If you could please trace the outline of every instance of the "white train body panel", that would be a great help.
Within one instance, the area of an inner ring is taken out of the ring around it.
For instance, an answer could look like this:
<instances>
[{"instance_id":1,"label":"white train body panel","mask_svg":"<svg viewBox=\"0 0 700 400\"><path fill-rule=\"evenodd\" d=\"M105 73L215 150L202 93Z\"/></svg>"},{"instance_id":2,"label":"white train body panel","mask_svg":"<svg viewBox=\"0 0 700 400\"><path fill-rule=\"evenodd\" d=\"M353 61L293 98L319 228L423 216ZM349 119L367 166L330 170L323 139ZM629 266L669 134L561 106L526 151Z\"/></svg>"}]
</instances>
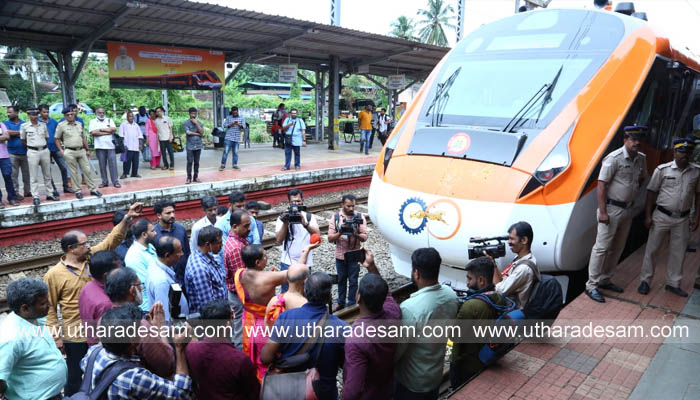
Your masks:
<instances>
[{"instance_id":1,"label":"white train body panel","mask_svg":"<svg viewBox=\"0 0 700 400\"><path fill-rule=\"evenodd\" d=\"M534 237L532 249L541 272L568 271L580 270L587 264L591 248L595 240L596 221L595 216L596 203L595 190L588 193L578 202L552 206L532 205L447 198L409 190L385 182L375 174L370 188L368 208L371 219L390 245L394 269L403 276L411 276L411 254L415 249L423 247L435 247L440 253L443 263L440 273L440 282L451 281L454 287L465 287L466 274L463 268L468 262L468 247L470 237L489 237L506 235L509 226L520 220L529 222L533 226ZM501 269L514 257L506 245L507 256L496 261Z\"/></svg>"}]
</instances>

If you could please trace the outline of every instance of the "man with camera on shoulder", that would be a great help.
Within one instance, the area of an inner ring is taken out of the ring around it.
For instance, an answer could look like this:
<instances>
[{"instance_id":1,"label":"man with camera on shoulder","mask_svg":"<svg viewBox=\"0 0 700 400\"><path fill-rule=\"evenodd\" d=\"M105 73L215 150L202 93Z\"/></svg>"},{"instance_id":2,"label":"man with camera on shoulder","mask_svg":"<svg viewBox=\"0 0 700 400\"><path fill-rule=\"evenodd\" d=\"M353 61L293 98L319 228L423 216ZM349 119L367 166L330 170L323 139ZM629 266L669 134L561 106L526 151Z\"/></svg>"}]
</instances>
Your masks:
<instances>
[{"instance_id":1,"label":"man with camera on shoulder","mask_svg":"<svg viewBox=\"0 0 700 400\"><path fill-rule=\"evenodd\" d=\"M289 266L298 262L303 249L310 244L310 238L312 234L316 234L320 235L320 230L315 216L306 212L306 207L303 203L303 194L301 190L297 189L291 189L288 193L289 205L287 211L283 213L276 221L275 228L276 242L280 247L281 258L280 259L280 266L283 271L287 270ZM308 257L306 264L310 269L313 264L313 255L310 251ZM282 292L288 291L288 282L281 287Z\"/></svg>"},{"instance_id":2,"label":"man with camera on shoulder","mask_svg":"<svg viewBox=\"0 0 700 400\"><path fill-rule=\"evenodd\" d=\"M334 311L339 310L346 306L351 306L355 304L358 285L358 280L360 265L364 260L364 252L361 248L361 243L368 239L366 219L362 214L354 211L356 200L355 195L347 194L342 196L342 209L334 215L333 221L329 224L328 241L337 245L335 253L338 278L338 300Z\"/></svg>"},{"instance_id":3,"label":"man with camera on shoulder","mask_svg":"<svg viewBox=\"0 0 700 400\"><path fill-rule=\"evenodd\" d=\"M482 255L486 256L495 263L494 258L505 257L505 245L501 242L507 239L510 249L516 256L510 264L501 272L496 267L494 270L493 283L498 294L511 298L516 302L519 309L523 309L527 305L535 285L542 280L535 258L531 251L531 247L533 240L533 231L531 225L523 220L510 226L508 230L508 236L484 239L472 238L470 242L483 244L469 250L469 259L474 259ZM483 245L488 241L498 241L498 245Z\"/></svg>"}]
</instances>

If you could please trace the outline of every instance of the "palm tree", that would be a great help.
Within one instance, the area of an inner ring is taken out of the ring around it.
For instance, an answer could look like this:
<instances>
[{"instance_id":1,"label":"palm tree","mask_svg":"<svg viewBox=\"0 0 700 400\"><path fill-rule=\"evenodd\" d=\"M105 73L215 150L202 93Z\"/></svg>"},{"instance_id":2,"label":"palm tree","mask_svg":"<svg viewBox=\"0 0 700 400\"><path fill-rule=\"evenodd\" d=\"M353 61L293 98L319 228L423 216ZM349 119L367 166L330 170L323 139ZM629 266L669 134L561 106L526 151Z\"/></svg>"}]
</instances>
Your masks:
<instances>
[{"instance_id":1,"label":"palm tree","mask_svg":"<svg viewBox=\"0 0 700 400\"><path fill-rule=\"evenodd\" d=\"M422 9L418 11L418 15L425 18L419 22L422 26L419 32L420 39L425 43L442 46L448 46L448 41L445 34L444 27L455 29L455 25L450 23L454 17L454 8L450 5L446 5L443 0L428 0L428 9Z\"/></svg>"},{"instance_id":2,"label":"palm tree","mask_svg":"<svg viewBox=\"0 0 700 400\"><path fill-rule=\"evenodd\" d=\"M391 23L391 27L394 29L390 33L390 35L396 37L404 39L417 41L418 39L415 35L415 24L412 18L409 18L405 16L399 16L397 20Z\"/></svg>"}]
</instances>

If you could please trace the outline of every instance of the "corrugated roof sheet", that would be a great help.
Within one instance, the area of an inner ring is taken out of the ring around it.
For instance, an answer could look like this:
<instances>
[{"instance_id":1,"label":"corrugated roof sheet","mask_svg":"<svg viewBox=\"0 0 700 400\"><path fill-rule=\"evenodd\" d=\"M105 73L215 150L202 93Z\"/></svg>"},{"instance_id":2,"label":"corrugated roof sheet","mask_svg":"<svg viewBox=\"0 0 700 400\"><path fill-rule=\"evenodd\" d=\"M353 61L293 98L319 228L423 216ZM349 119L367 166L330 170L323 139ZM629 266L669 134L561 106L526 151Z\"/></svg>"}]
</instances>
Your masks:
<instances>
[{"instance_id":1,"label":"corrugated roof sheet","mask_svg":"<svg viewBox=\"0 0 700 400\"><path fill-rule=\"evenodd\" d=\"M353 73L361 64L370 64L370 74L383 75L404 73L411 77L425 77L450 49L442 47L281 16L273 16L256 12L182 0L3 0L0 4L0 44L26 46L55 51L78 50L75 46L100 32L105 32L93 44L91 51L105 52L107 41L117 41L219 50L225 52L227 61L234 62L244 61L268 64L296 63L303 69L325 68L329 61L329 55L339 55L342 70Z\"/></svg>"}]
</instances>

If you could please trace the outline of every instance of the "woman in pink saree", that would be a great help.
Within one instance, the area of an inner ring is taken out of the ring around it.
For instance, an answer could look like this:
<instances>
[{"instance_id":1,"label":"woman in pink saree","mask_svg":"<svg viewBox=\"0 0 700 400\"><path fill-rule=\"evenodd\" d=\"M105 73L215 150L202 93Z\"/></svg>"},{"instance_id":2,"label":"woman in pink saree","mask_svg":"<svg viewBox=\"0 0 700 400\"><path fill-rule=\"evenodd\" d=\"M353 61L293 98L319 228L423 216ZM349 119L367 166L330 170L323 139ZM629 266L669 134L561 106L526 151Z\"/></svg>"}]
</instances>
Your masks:
<instances>
[{"instance_id":1,"label":"woman in pink saree","mask_svg":"<svg viewBox=\"0 0 700 400\"><path fill-rule=\"evenodd\" d=\"M146 123L146 132L147 144L151 152L150 168L154 170L160 166L161 155L159 146L158 135L156 127L153 121L156 117L156 112L152 108L149 112L149 117Z\"/></svg>"}]
</instances>

